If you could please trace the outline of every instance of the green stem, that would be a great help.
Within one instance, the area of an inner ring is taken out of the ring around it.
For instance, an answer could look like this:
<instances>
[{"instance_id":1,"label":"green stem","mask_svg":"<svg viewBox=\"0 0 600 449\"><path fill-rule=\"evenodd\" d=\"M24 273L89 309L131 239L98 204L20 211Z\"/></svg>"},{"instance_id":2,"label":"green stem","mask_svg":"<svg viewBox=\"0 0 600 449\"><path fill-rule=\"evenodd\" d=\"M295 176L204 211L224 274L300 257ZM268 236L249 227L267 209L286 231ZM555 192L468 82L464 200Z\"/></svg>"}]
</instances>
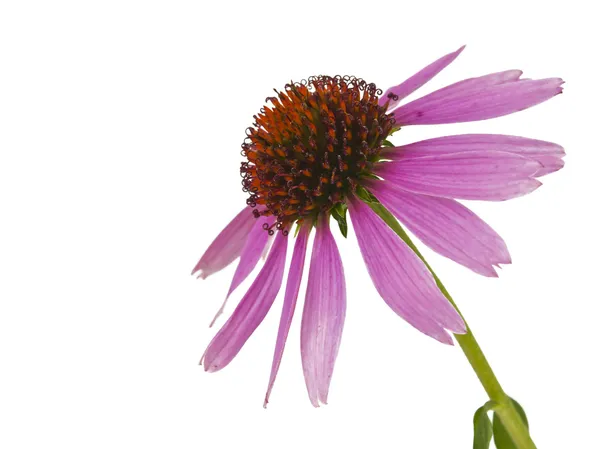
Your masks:
<instances>
[{"instance_id":1,"label":"green stem","mask_svg":"<svg viewBox=\"0 0 600 449\"><path fill-rule=\"evenodd\" d=\"M498 416L518 449L537 449L524 422L509 397L504 391L494 373L481 348L475 338L464 317L448 292L437 276L426 261L421 257L433 275L439 288L446 297L461 315L467 326L467 333L463 334L455 334L455 337L489 397L493 401L497 404L494 409L494 413Z\"/></svg>"},{"instance_id":2,"label":"green stem","mask_svg":"<svg viewBox=\"0 0 600 449\"><path fill-rule=\"evenodd\" d=\"M503 390L493 371L461 312L443 284L393 215L379 203L373 202L366 203L382 218L423 261L432 274L440 290L464 319L468 331L464 334L455 334L455 337L489 397L495 403L494 412L500 419L514 443L517 449L536 449L527 427L507 394Z\"/></svg>"}]
</instances>

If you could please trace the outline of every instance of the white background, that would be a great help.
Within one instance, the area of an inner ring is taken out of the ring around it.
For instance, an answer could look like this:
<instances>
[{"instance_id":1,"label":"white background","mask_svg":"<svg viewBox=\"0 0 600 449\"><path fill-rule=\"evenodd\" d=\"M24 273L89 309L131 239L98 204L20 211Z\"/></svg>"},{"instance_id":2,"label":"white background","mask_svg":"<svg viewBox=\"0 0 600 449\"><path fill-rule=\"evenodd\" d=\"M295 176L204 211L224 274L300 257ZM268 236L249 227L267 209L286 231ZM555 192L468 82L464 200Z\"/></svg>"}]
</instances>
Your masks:
<instances>
[{"instance_id":1,"label":"white background","mask_svg":"<svg viewBox=\"0 0 600 449\"><path fill-rule=\"evenodd\" d=\"M391 312L372 287L353 237L337 240L344 260L349 293L347 320L328 405L315 410L307 399L299 357L299 318L295 322L268 410L262 408L282 298L232 364L217 374L205 374L197 362L215 331L207 326L225 294L234 266L202 282L188 274L211 240L244 204L238 169L244 131L273 88L316 74L354 74L385 88L399 82L442 55L468 44L460 58L418 93L423 94L459 79L517 67L533 78L560 76L566 80L565 93L533 109L491 121L457 125L413 127L393 136L396 144L453 133L480 132L515 134L558 142L567 149L566 169L543 179L545 185L529 196L504 203L470 203L507 240L514 264L503 269L499 279L483 278L424 249L425 254L457 300L507 391L521 402L529 414L534 438L540 448L600 447L591 431L597 426L598 384L598 192L598 71L596 18L586 2L403 2L253 2L140 1L56 2L4 1L0 13L0 448L199 448L203 447L320 448L470 448L472 414L487 398L459 348L447 347L418 333Z\"/></svg>"}]
</instances>

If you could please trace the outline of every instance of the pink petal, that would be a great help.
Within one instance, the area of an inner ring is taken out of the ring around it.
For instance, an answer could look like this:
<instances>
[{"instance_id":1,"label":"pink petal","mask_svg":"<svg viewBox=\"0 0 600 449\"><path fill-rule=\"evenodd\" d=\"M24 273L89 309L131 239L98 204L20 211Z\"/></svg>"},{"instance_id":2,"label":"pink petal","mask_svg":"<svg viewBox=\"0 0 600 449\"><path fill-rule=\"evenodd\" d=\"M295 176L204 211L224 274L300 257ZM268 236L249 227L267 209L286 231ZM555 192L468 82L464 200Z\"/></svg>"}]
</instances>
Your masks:
<instances>
[{"instance_id":1,"label":"pink petal","mask_svg":"<svg viewBox=\"0 0 600 449\"><path fill-rule=\"evenodd\" d=\"M385 156L394 159L406 159L427 156L434 156L444 154L450 154L459 152L496 151L506 152L520 155L538 161L543 167L534 175L538 177L552 172L561 168L565 164L561 159L565 154L563 147L554 143L515 136L490 134L466 134L460 135L448 136L425 140L398 147L385 148Z\"/></svg>"},{"instance_id":2,"label":"pink petal","mask_svg":"<svg viewBox=\"0 0 600 449\"><path fill-rule=\"evenodd\" d=\"M261 257L267 248L270 237L265 227L269 227L276 221L274 216L256 218L254 225L247 236L245 244L241 252L240 259L232 280L230 287L225 299L210 324L211 328L223 312L229 297L236 288L246 279L256 266Z\"/></svg>"},{"instance_id":3,"label":"pink petal","mask_svg":"<svg viewBox=\"0 0 600 449\"><path fill-rule=\"evenodd\" d=\"M201 361L208 372L215 372L227 366L239 351L267 314L281 286L285 264L287 244L287 237L280 232L276 238L265 264L255 280L229 319L218 332L207 348Z\"/></svg>"},{"instance_id":4,"label":"pink petal","mask_svg":"<svg viewBox=\"0 0 600 449\"><path fill-rule=\"evenodd\" d=\"M273 242L273 236L271 235L270 234L267 242L266 245L265 245L261 255L261 259L264 261L265 260L267 256L271 246Z\"/></svg>"},{"instance_id":5,"label":"pink petal","mask_svg":"<svg viewBox=\"0 0 600 449\"><path fill-rule=\"evenodd\" d=\"M371 191L387 209L391 211L404 225L424 243L438 253L453 260L482 275L492 277L498 277L493 265L511 263L510 255L502 238L488 225L470 210L456 201L451 199L423 195L407 192L392 186L384 181L373 181L368 184Z\"/></svg>"},{"instance_id":6,"label":"pink petal","mask_svg":"<svg viewBox=\"0 0 600 449\"><path fill-rule=\"evenodd\" d=\"M330 382L341 339L346 307L346 295L344 275L342 263L335 241L329 228L328 217L321 217L319 222L313 247L305 302L301 326L301 350L302 362L305 380L310 400L315 407L319 407L319 402L326 404Z\"/></svg>"},{"instance_id":7,"label":"pink petal","mask_svg":"<svg viewBox=\"0 0 600 449\"><path fill-rule=\"evenodd\" d=\"M533 177L541 167L540 162L515 154L497 151L470 151L409 159L380 163L375 173L397 187L411 192L434 196L475 200L501 201L528 194L542 184Z\"/></svg>"},{"instance_id":8,"label":"pink petal","mask_svg":"<svg viewBox=\"0 0 600 449\"><path fill-rule=\"evenodd\" d=\"M523 71L513 69L489 74L477 77L465 79L447 86L418 99L412 102L425 105L437 102L444 101L464 95L464 92L475 91L483 91L492 86L519 81Z\"/></svg>"},{"instance_id":9,"label":"pink petal","mask_svg":"<svg viewBox=\"0 0 600 449\"><path fill-rule=\"evenodd\" d=\"M268 232L265 227L270 227L276 221L274 216L256 218L254 225L248 234L246 242L241 252L239 264L234 274L227 297L243 282L256 266L264 252L270 237Z\"/></svg>"},{"instance_id":10,"label":"pink petal","mask_svg":"<svg viewBox=\"0 0 600 449\"><path fill-rule=\"evenodd\" d=\"M460 316L439 290L432 275L421 260L380 217L362 202L354 199L349 204L350 214L362 255L372 280L377 290L386 303L399 315L417 329L443 343L454 344L446 329L458 334L466 332L465 324Z\"/></svg>"},{"instance_id":11,"label":"pink petal","mask_svg":"<svg viewBox=\"0 0 600 449\"><path fill-rule=\"evenodd\" d=\"M379 103L382 107L389 99L388 111L394 109L399 103L403 99L421 87L429 81L456 59L466 46L462 46L457 50L442 57L424 68L400 84L390 88L379 98Z\"/></svg>"},{"instance_id":12,"label":"pink petal","mask_svg":"<svg viewBox=\"0 0 600 449\"><path fill-rule=\"evenodd\" d=\"M517 80L519 71L501 72L514 74L505 79L500 79L497 74L488 75L487 81L484 77L467 80L434 92L428 95L400 107L393 112L397 124L404 125L455 123L489 119L513 113L533 106L543 102L562 92L563 81L558 78L553 78L538 80ZM493 77L495 82L489 82Z\"/></svg>"},{"instance_id":13,"label":"pink petal","mask_svg":"<svg viewBox=\"0 0 600 449\"><path fill-rule=\"evenodd\" d=\"M311 226L304 225L301 229L296 240L288 274L285 296L278 332L270 377L267 391L264 402L264 408L267 405L277 374L281 361L285 345L289 332L296 304L302 278L306 252Z\"/></svg>"},{"instance_id":14,"label":"pink petal","mask_svg":"<svg viewBox=\"0 0 600 449\"><path fill-rule=\"evenodd\" d=\"M200 278L205 279L210 275L219 271L227 266L239 256L247 238L248 233L252 227L255 221L251 207L246 207L226 226L211 244L194 268L191 274L194 274L200 271Z\"/></svg>"},{"instance_id":15,"label":"pink petal","mask_svg":"<svg viewBox=\"0 0 600 449\"><path fill-rule=\"evenodd\" d=\"M544 158L538 157L537 160L542 164L542 168L537 171L535 176L540 177L557 171L563 168L565 164L564 160L557 158Z\"/></svg>"},{"instance_id":16,"label":"pink petal","mask_svg":"<svg viewBox=\"0 0 600 449\"><path fill-rule=\"evenodd\" d=\"M519 81L522 71L518 70L507 70L486 75L467 79L454 83L413 101L408 104L415 108L425 109L433 105L446 102L462 97L466 94L477 94L483 92L493 86ZM403 106L393 112L395 117L401 113L401 110L406 106Z\"/></svg>"}]
</instances>

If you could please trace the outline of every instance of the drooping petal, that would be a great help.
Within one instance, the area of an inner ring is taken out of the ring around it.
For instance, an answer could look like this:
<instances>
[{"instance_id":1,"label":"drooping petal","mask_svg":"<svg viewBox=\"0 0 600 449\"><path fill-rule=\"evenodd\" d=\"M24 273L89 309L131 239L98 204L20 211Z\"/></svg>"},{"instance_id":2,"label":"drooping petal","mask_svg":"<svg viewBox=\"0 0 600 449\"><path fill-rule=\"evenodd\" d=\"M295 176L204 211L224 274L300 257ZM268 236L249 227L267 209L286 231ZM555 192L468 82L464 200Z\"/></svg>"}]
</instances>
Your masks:
<instances>
[{"instance_id":1,"label":"drooping petal","mask_svg":"<svg viewBox=\"0 0 600 449\"><path fill-rule=\"evenodd\" d=\"M524 195L531 192L542 184L533 177L542 166L539 162L516 154L497 151L471 151L408 159L382 163L376 168L376 173L398 187L411 192L440 197L474 200L502 201Z\"/></svg>"},{"instance_id":2,"label":"drooping petal","mask_svg":"<svg viewBox=\"0 0 600 449\"><path fill-rule=\"evenodd\" d=\"M306 252L311 226L305 225L301 229L297 237L288 274L286 289L275 349L269 383L264 402L264 408L267 405L278 371L294 313L303 273Z\"/></svg>"},{"instance_id":3,"label":"drooping petal","mask_svg":"<svg viewBox=\"0 0 600 449\"><path fill-rule=\"evenodd\" d=\"M341 259L334 239L329 228L328 217L322 217L319 221L313 246L306 296L301 325L301 352L304 375L309 397L312 403L317 408L320 402L326 404L330 382L341 339L346 309L346 295L344 273Z\"/></svg>"},{"instance_id":4,"label":"drooping petal","mask_svg":"<svg viewBox=\"0 0 600 449\"><path fill-rule=\"evenodd\" d=\"M219 271L227 266L239 256L246 241L249 232L255 222L251 207L245 207L221 232L208 248L192 271L192 274L200 272L199 278L205 279L210 275Z\"/></svg>"},{"instance_id":5,"label":"drooping petal","mask_svg":"<svg viewBox=\"0 0 600 449\"><path fill-rule=\"evenodd\" d=\"M241 252L240 259L227 294L221 306L215 315L210 325L211 328L223 312L227 303L229 297L233 292L248 276L256 266L262 255L264 255L270 238L269 233L265 230L265 226L269 227L276 221L274 216L256 218L254 225L247 236L245 244Z\"/></svg>"},{"instance_id":6,"label":"drooping petal","mask_svg":"<svg viewBox=\"0 0 600 449\"><path fill-rule=\"evenodd\" d=\"M248 291L244 296L230 318L219 331L208 346L201 361L206 371L211 372L217 371L229 364L264 318L269 310L281 286L285 264L287 245L287 236L280 232L276 238L268 257L262 269Z\"/></svg>"},{"instance_id":7,"label":"drooping petal","mask_svg":"<svg viewBox=\"0 0 600 449\"><path fill-rule=\"evenodd\" d=\"M389 99L388 112L396 107L400 101L424 85L455 60L465 47L464 45L457 50L442 57L424 68L400 84L386 90L379 100L379 103L382 107Z\"/></svg>"},{"instance_id":8,"label":"drooping petal","mask_svg":"<svg viewBox=\"0 0 600 449\"><path fill-rule=\"evenodd\" d=\"M269 216L267 217L261 217L255 220L255 224L250 231L244 247L241 252L240 261L232 280L227 296L228 296L242 283L253 270L263 254L269 239L269 233L265 230L265 226L270 227L275 222L275 217Z\"/></svg>"},{"instance_id":9,"label":"drooping petal","mask_svg":"<svg viewBox=\"0 0 600 449\"><path fill-rule=\"evenodd\" d=\"M270 234L266 244L267 245L265 245L261 255L261 259L264 261L265 260L267 256L274 239Z\"/></svg>"},{"instance_id":10,"label":"drooping petal","mask_svg":"<svg viewBox=\"0 0 600 449\"><path fill-rule=\"evenodd\" d=\"M352 198L349 206L350 214L361 252L371 278L377 290L386 303L399 315L417 329L443 343L454 344L446 329L454 333L466 333L465 325L459 314L443 295L437 286L432 275L421 260L378 215L362 202Z\"/></svg>"},{"instance_id":11,"label":"drooping petal","mask_svg":"<svg viewBox=\"0 0 600 449\"><path fill-rule=\"evenodd\" d=\"M482 275L492 277L497 277L494 265L511 263L510 255L504 241L492 228L469 209L452 199L429 196L407 192L392 186L384 181L372 181L367 185L371 191L387 209L391 211L404 225L424 243L438 253L453 260Z\"/></svg>"},{"instance_id":12,"label":"drooping petal","mask_svg":"<svg viewBox=\"0 0 600 449\"><path fill-rule=\"evenodd\" d=\"M459 152L486 151L501 151L520 155L538 161L543 167L534 175L538 177L556 171L564 165L562 159L565 155L564 147L550 142L516 136L492 134L465 134L459 135L447 136L415 142L407 145L385 149L385 157L392 159L405 159L428 156L434 156Z\"/></svg>"},{"instance_id":13,"label":"drooping petal","mask_svg":"<svg viewBox=\"0 0 600 449\"><path fill-rule=\"evenodd\" d=\"M489 119L513 113L533 106L543 102L562 92L563 79L553 78L538 80L519 80L514 75L499 83L493 83L478 81L477 78L464 81L432 93L398 108L393 113L398 125L404 125L456 123ZM503 73L512 73L521 75L519 71L500 72ZM493 74L495 78L499 74Z\"/></svg>"}]
</instances>

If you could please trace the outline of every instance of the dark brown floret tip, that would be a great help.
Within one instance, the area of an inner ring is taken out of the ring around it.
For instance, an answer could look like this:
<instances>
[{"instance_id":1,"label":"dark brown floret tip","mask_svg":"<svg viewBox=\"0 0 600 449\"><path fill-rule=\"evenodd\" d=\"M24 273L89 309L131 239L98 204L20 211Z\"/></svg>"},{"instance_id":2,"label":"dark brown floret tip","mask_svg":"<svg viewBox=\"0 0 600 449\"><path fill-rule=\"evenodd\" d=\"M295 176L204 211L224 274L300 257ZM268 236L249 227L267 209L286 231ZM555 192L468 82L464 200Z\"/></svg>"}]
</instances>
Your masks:
<instances>
[{"instance_id":1,"label":"dark brown floret tip","mask_svg":"<svg viewBox=\"0 0 600 449\"><path fill-rule=\"evenodd\" d=\"M266 98L272 105L263 107L258 115L254 115L255 123L247 131L247 137L242 146L242 155L248 159L241 164L242 186L250 195L246 203L255 208L255 215L275 215L277 229L285 229L296 220L316 217L320 211L328 211L336 204L342 201L354 189L362 177L369 175L373 163L378 160L382 144L392 129L394 122L392 117L386 113L386 107L378 104L381 90L359 78L344 76L316 76L300 83L288 83L283 92L275 91L278 96Z\"/></svg>"}]
</instances>

